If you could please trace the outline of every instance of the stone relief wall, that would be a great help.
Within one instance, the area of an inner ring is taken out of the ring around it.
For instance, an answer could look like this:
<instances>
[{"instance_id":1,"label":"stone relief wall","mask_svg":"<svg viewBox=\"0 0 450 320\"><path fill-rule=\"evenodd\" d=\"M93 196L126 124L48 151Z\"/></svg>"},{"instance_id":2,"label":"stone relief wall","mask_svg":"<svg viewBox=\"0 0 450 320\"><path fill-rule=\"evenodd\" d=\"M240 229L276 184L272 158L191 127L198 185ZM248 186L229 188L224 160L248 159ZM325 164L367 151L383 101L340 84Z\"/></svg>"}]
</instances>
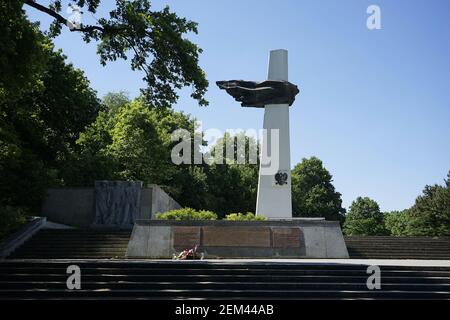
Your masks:
<instances>
[{"instance_id":1,"label":"stone relief wall","mask_svg":"<svg viewBox=\"0 0 450 320\"><path fill-rule=\"evenodd\" d=\"M142 182L108 181L98 181L95 187L77 188L66 187L48 189L42 204L42 216L47 217L49 221L79 228L105 228L132 229L134 222L138 219L151 219L157 213L180 208L180 205L158 186L154 185L142 186Z\"/></svg>"},{"instance_id":2,"label":"stone relief wall","mask_svg":"<svg viewBox=\"0 0 450 320\"><path fill-rule=\"evenodd\" d=\"M98 227L103 227L126 228L134 225L135 220L139 217L140 211L140 207L141 191L143 183L139 181L127 182L129 181L95 181L95 216L93 226Z\"/></svg>"}]
</instances>

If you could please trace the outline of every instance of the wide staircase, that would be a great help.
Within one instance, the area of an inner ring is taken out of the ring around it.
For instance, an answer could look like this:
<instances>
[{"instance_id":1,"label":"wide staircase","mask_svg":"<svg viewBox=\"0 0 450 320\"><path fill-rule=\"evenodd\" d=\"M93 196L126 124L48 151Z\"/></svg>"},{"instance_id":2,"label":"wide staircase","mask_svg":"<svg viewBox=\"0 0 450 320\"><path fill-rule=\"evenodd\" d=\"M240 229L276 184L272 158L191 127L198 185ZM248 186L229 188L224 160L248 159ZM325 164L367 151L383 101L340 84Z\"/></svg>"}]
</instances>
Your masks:
<instances>
[{"instance_id":1,"label":"wide staircase","mask_svg":"<svg viewBox=\"0 0 450 320\"><path fill-rule=\"evenodd\" d=\"M40 231L12 254L9 258L16 259L97 259L125 258L128 242L130 237L131 231L104 230L65 230L45 229Z\"/></svg>"},{"instance_id":2,"label":"wide staircase","mask_svg":"<svg viewBox=\"0 0 450 320\"><path fill-rule=\"evenodd\" d=\"M434 260L450 260L450 238L442 238L412 237L368 236L353 236L349 237L344 237L350 257L354 259L411 259Z\"/></svg>"},{"instance_id":3,"label":"wide staircase","mask_svg":"<svg viewBox=\"0 0 450 320\"><path fill-rule=\"evenodd\" d=\"M41 230L16 251L6 260L0 262L0 300L9 299L108 299L112 298L131 299L253 299L446 299L450 299L450 267L381 266L381 290L370 290L366 283L369 276L366 265L329 263L250 262L162 261L137 261L124 259L130 235L130 231L98 230ZM450 259L450 239L374 237L345 237L351 258L392 259ZM66 282L69 276L66 268L71 265L78 265L81 270L81 290L68 290ZM92 260L79 260L75 259L96 259Z\"/></svg>"},{"instance_id":4,"label":"wide staircase","mask_svg":"<svg viewBox=\"0 0 450 320\"><path fill-rule=\"evenodd\" d=\"M0 263L0 299L109 299L113 298L130 299L250 299L254 298L261 299L450 299L450 267L419 267L381 266L381 290L370 290L366 284L368 277L367 266L343 264L280 263L228 263L197 261L171 262L102 261L24 261L7 260ZM81 290L67 290L67 267L74 264L81 268Z\"/></svg>"},{"instance_id":5,"label":"wide staircase","mask_svg":"<svg viewBox=\"0 0 450 320\"><path fill-rule=\"evenodd\" d=\"M12 254L9 258L18 259L124 259L131 231L106 230L63 230L45 229L40 231ZM436 239L423 237L391 237L369 236L344 237L351 259L411 259L434 260L450 260L450 238L440 238Z\"/></svg>"}]
</instances>

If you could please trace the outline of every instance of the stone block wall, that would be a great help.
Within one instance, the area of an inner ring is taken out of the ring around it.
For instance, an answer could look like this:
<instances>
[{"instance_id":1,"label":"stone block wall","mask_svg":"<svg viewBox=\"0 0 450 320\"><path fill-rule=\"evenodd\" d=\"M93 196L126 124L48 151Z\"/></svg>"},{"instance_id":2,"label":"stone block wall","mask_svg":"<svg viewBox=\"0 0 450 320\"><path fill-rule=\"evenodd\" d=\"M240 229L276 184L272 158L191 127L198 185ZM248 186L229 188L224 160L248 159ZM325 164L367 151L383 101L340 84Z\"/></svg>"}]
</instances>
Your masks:
<instances>
[{"instance_id":1,"label":"stone block wall","mask_svg":"<svg viewBox=\"0 0 450 320\"><path fill-rule=\"evenodd\" d=\"M198 251L203 253L206 258L348 258L348 254L340 227L338 222L297 220L287 221L253 221L241 222L219 221L174 221L138 220L135 224L127 252L128 258L169 258L175 253L198 246Z\"/></svg>"},{"instance_id":2,"label":"stone block wall","mask_svg":"<svg viewBox=\"0 0 450 320\"><path fill-rule=\"evenodd\" d=\"M42 204L41 215L46 217L49 221L79 228L93 228L91 227L101 228L102 226L93 224L96 220L96 195L94 187L84 188L54 188L48 189ZM180 208L179 204L162 190L158 185L150 185L141 189L138 203L139 207L137 217L135 213L134 219L151 219L157 213ZM133 228L132 224L117 227L124 229ZM110 228L115 226L104 226Z\"/></svg>"}]
</instances>

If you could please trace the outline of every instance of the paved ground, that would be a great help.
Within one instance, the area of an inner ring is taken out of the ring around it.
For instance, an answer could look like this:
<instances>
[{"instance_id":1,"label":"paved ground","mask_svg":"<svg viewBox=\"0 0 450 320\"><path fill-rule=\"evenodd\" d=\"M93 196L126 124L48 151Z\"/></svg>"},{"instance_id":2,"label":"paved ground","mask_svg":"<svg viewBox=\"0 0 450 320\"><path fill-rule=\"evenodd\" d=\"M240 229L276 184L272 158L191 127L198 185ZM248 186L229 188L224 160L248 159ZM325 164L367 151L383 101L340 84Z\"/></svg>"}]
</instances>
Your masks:
<instances>
[{"instance_id":1,"label":"paved ground","mask_svg":"<svg viewBox=\"0 0 450 320\"><path fill-rule=\"evenodd\" d=\"M442 267L450 267L450 260L391 260L369 259L238 259L194 260L181 261L163 260L142 260L126 259L122 260L110 259L24 259L11 259L0 261L4 263L23 261L46 262L58 261L61 262L67 261L115 263L121 262L138 263L172 262L175 263L192 263L231 264L275 264L279 263L286 264L328 264L351 265L369 265L392 266Z\"/></svg>"},{"instance_id":2,"label":"paved ground","mask_svg":"<svg viewBox=\"0 0 450 320\"><path fill-rule=\"evenodd\" d=\"M252 259L240 260L179 261L165 260L104 260L9 260L0 262L0 300L40 299L45 300L61 299L90 300L106 299L153 300L158 299L191 300L258 299L284 300L291 299L331 299L335 300L346 299L450 299L450 261L338 260L256 260ZM67 273L67 268L72 265L77 265L80 269L81 288L77 290L70 290L67 284L72 275ZM379 265L381 273L377 281L381 286L375 290L367 284L373 274L368 274L368 265Z\"/></svg>"},{"instance_id":3,"label":"paved ground","mask_svg":"<svg viewBox=\"0 0 450 320\"><path fill-rule=\"evenodd\" d=\"M286 259L252 260L244 260L222 260L218 261L216 260L213 262L235 262L233 263L239 262L246 263L250 262L253 263L257 262L266 263L311 263L315 264L319 263L328 264L339 264L362 265L375 265L398 266L441 266L450 267L450 260L391 260L369 259Z\"/></svg>"}]
</instances>

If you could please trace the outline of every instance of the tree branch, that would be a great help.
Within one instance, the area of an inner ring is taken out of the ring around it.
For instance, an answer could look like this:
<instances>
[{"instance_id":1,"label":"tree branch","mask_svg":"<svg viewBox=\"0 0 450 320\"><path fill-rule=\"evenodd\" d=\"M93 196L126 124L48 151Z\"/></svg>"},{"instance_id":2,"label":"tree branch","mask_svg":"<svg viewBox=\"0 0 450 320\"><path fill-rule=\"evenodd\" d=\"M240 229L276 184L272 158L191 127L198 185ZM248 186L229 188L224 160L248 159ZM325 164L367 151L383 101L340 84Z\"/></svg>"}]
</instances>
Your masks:
<instances>
[{"instance_id":1,"label":"tree branch","mask_svg":"<svg viewBox=\"0 0 450 320\"><path fill-rule=\"evenodd\" d=\"M54 18L61 24L63 24L67 26L69 25L73 25L71 22L56 12L38 3L37 3L33 0L26 0L25 3L30 6L53 17ZM87 32L97 30L103 33L105 33L105 28L99 26L89 25L87 26L81 26L78 28L69 28L70 31L75 32L75 31L80 32Z\"/></svg>"}]
</instances>

